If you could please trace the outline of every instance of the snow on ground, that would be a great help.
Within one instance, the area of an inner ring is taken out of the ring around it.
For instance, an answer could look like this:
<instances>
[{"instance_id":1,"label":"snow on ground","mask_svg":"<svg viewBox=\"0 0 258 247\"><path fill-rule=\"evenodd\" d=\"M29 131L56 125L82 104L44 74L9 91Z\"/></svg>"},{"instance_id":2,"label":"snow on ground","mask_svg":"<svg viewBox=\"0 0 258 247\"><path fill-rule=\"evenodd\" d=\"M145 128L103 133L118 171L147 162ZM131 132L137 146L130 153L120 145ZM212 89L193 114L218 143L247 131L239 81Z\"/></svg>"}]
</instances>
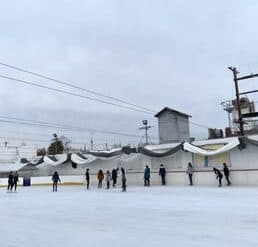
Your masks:
<instances>
[{"instance_id":1,"label":"snow on ground","mask_svg":"<svg viewBox=\"0 0 258 247\"><path fill-rule=\"evenodd\" d=\"M87 192L85 187L72 187L62 186L57 193L51 192L51 187L33 187L19 188L18 193L6 193L4 189L0 189L0 208L1 212L0 223L0 247L74 247L79 246L100 247L122 247L154 246L199 247L211 247L215 246L226 247L241 247L258 246L257 230L258 226L258 188L252 188L226 187L222 188L212 187L207 188L197 187L129 187L127 193L121 193L120 188L108 190L98 190L94 188Z\"/></svg>"}]
</instances>

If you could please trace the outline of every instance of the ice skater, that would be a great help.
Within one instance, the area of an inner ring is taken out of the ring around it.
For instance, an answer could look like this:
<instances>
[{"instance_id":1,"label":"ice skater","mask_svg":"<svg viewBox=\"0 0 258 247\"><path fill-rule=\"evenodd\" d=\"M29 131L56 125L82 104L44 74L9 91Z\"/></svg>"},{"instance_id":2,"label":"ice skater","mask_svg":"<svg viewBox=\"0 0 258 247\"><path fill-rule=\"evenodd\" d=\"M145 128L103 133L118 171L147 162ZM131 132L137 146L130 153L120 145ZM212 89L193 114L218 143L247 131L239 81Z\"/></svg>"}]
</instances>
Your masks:
<instances>
[{"instance_id":1,"label":"ice skater","mask_svg":"<svg viewBox=\"0 0 258 247\"><path fill-rule=\"evenodd\" d=\"M162 185L166 185L166 178L165 180L166 174L166 170L164 166L163 165L162 163L160 166L159 173L159 175L161 178Z\"/></svg>"},{"instance_id":2,"label":"ice skater","mask_svg":"<svg viewBox=\"0 0 258 247\"><path fill-rule=\"evenodd\" d=\"M16 192L18 181L19 183L19 175L17 171L16 171L13 178L14 187L14 191Z\"/></svg>"},{"instance_id":3,"label":"ice skater","mask_svg":"<svg viewBox=\"0 0 258 247\"><path fill-rule=\"evenodd\" d=\"M147 164L144 171L144 186L150 186L150 169Z\"/></svg>"},{"instance_id":4,"label":"ice skater","mask_svg":"<svg viewBox=\"0 0 258 247\"><path fill-rule=\"evenodd\" d=\"M213 170L216 176L216 179L220 180L219 181L219 187L223 186L222 185L221 181L222 181L223 176L221 172L216 168L213 168Z\"/></svg>"},{"instance_id":5,"label":"ice skater","mask_svg":"<svg viewBox=\"0 0 258 247\"><path fill-rule=\"evenodd\" d=\"M112 171L112 177L113 185L111 186L115 187L117 182L117 175L118 177L117 173L117 169L114 168Z\"/></svg>"},{"instance_id":6,"label":"ice skater","mask_svg":"<svg viewBox=\"0 0 258 247\"><path fill-rule=\"evenodd\" d=\"M107 189L111 188L110 187L110 182L112 178L111 174L109 170L107 170L105 179L107 184L106 190Z\"/></svg>"},{"instance_id":7,"label":"ice skater","mask_svg":"<svg viewBox=\"0 0 258 247\"><path fill-rule=\"evenodd\" d=\"M7 191L9 192L10 191L11 192L13 188L14 184L14 179L13 172L11 171L8 176L8 184Z\"/></svg>"},{"instance_id":8,"label":"ice skater","mask_svg":"<svg viewBox=\"0 0 258 247\"><path fill-rule=\"evenodd\" d=\"M104 174L102 170L100 169L97 175L98 181L98 188L102 188L102 182L104 178Z\"/></svg>"},{"instance_id":9,"label":"ice skater","mask_svg":"<svg viewBox=\"0 0 258 247\"><path fill-rule=\"evenodd\" d=\"M223 163L223 169L225 177L227 181L227 186L230 186L232 184L230 180L229 181L230 172L226 163Z\"/></svg>"},{"instance_id":10,"label":"ice skater","mask_svg":"<svg viewBox=\"0 0 258 247\"><path fill-rule=\"evenodd\" d=\"M122 188L122 192L125 192L126 190L126 177L124 168L121 168L121 174Z\"/></svg>"},{"instance_id":11,"label":"ice skater","mask_svg":"<svg viewBox=\"0 0 258 247\"><path fill-rule=\"evenodd\" d=\"M53 192L57 192L57 186L58 182L62 183L61 182L59 175L57 171L55 171L52 177L53 185Z\"/></svg>"},{"instance_id":12,"label":"ice skater","mask_svg":"<svg viewBox=\"0 0 258 247\"><path fill-rule=\"evenodd\" d=\"M189 185L192 186L193 184L192 178L194 171L193 167L191 162L189 162L188 165L187 172L189 179Z\"/></svg>"},{"instance_id":13,"label":"ice skater","mask_svg":"<svg viewBox=\"0 0 258 247\"><path fill-rule=\"evenodd\" d=\"M89 189L90 179L89 168L86 169L86 175L85 173L86 177L86 181L87 191Z\"/></svg>"}]
</instances>

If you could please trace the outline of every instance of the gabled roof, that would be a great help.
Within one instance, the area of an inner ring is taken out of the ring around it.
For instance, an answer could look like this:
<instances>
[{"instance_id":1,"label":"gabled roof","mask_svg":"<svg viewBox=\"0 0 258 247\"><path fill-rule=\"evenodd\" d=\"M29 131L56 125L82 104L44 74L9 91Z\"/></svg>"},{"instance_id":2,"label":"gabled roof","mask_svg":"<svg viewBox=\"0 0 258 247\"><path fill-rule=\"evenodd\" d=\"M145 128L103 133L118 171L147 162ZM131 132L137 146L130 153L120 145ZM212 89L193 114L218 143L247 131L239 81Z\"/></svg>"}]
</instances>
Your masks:
<instances>
[{"instance_id":1,"label":"gabled roof","mask_svg":"<svg viewBox=\"0 0 258 247\"><path fill-rule=\"evenodd\" d=\"M165 107L155 115L155 117L159 117L159 115L166 111L169 112L176 113L180 115L182 115L188 117L192 117L192 116L182 112L176 110L168 107Z\"/></svg>"}]
</instances>

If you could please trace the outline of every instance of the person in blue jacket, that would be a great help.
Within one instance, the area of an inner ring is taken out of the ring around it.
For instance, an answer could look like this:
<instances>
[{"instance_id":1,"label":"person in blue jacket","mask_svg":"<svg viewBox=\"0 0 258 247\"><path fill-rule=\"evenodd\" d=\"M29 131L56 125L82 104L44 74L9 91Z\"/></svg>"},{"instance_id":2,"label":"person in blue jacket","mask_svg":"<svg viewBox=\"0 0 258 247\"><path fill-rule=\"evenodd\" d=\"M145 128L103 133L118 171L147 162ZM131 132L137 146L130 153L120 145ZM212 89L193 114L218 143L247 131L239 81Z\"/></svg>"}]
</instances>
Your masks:
<instances>
[{"instance_id":1,"label":"person in blue jacket","mask_svg":"<svg viewBox=\"0 0 258 247\"><path fill-rule=\"evenodd\" d=\"M150 186L150 169L147 164L144 171L144 186Z\"/></svg>"}]
</instances>

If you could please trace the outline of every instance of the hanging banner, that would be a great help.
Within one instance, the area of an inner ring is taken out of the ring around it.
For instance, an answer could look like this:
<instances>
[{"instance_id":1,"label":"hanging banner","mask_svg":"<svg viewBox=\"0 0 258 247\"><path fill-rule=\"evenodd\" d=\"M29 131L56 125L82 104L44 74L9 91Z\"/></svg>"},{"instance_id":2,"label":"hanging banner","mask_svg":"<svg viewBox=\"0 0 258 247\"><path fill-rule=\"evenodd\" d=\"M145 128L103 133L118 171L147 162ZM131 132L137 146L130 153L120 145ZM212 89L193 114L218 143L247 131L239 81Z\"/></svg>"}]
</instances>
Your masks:
<instances>
[{"instance_id":1,"label":"hanging banner","mask_svg":"<svg viewBox=\"0 0 258 247\"><path fill-rule=\"evenodd\" d=\"M66 154L57 154L59 155L51 156L44 156L44 158L43 159L45 164L48 165L53 166L57 166L62 164L66 162L68 158L68 155Z\"/></svg>"},{"instance_id":2,"label":"hanging banner","mask_svg":"<svg viewBox=\"0 0 258 247\"><path fill-rule=\"evenodd\" d=\"M224 145L220 148L216 150L206 150L202 148L198 147L187 142L186 141L183 145L184 150L192 153L199 154L205 156L209 156L216 155L222 153L227 152L236 147L240 144L239 140L238 138L234 138L233 140L228 143Z\"/></svg>"},{"instance_id":3,"label":"hanging banner","mask_svg":"<svg viewBox=\"0 0 258 247\"><path fill-rule=\"evenodd\" d=\"M18 162L14 163L10 163L12 164L8 163L9 164L5 163L4 164L2 163L0 167L0 172L5 172L18 171L22 169L24 167L28 165L28 163L25 163Z\"/></svg>"},{"instance_id":4,"label":"hanging banner","mask_svg":"<svg viewBox=\"0 0 258 247\"><path fill-rule=\"evenodd\" d=\"M111 157L123 154L122 148L117 148L119 149L114 149L110 151L89 151L85 154L90 154L95 156L98 157L108 158Z\"/></svg>"},{"instance_id":5,"label":"hanging banner","mask_svg":"<svg viewBox=\"0 0 258 247\"><path fill-rule=\"evenodd\" d=\"M159 158L169 156L174 154L183 149L181 148L183 147L181 143L180 144L164 152L155 152L146 148L142 147L140 147L138 148L138 152L145 155L150 157L154 157Z\"/></svg>"},{"instance_id":6,"label":"hanging banner","mask_svg":"<svg viewBox=\"0 0 258 247\"><path fill-rule=\"evenodd\" d=\"M88 154L90 155L85 155L78 153L73 153L71 156L71 161L77 164L82 165L90 163L96 160L97 158L92 155Z\"/></svg>"}]
</instances>

